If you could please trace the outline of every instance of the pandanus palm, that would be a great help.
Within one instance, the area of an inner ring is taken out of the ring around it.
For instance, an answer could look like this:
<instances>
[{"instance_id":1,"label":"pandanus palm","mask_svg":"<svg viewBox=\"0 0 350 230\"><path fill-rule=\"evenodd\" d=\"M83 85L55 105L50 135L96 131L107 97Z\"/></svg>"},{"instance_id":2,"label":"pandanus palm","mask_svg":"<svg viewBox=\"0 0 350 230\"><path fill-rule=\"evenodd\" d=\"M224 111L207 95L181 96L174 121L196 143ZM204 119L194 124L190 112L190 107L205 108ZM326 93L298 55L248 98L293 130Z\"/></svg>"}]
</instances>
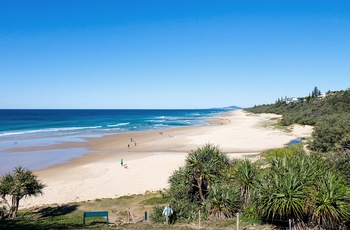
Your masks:
<instances>
[{"instance_id":1,"label":"pandanus palm","mask_svg":"<svg viewBox=\"0 0 350 230\"><path fill-rule=\"evenodd\" d=\"M222 210L223 212L219 211L221 216L232 213L231 197L232 191L228 191L227 189L221 190L228 180L225 176L225 174L231 167L232 163L226 154L220 151L218 147L208 144L191 152L186 158L185 165L173 173L169 180L170 184L169 195L171 198L172 204L176 212L179 219L194 219L200 208L207 207L212 211L210 215L214 214L215 210ZM216 192L212 191L214 186Z\"/></svg>"},{"instance_id":2,"label":"pandanus palm","mask_svg":"<svg viewBox=\"0 0 350 230\"><path fill-rule=\"evenodd\" d=\"M303 184L299 179L298 175L293 173L287 177L282 177L279 175L274 175L265 179L261 185L260 190L259 205L259 209L262 216L266 218L276 219L289 219L289 218L298 220L302 219L303 216L306 211L305 206L307 202L308 187L303 185Z\"/></svg>"},{"instance_id":3,"label":"pandanus palm","mask_svg":"<svg viewBox=\"0 0 350 230\"><path fill-rule=\"evenodd\" d=\"M190 198L192 194L190 193L191 189L191 185L190 180L191 176L189 170L183 167L178 168L180 169L175 170L171 176L170 176L168 181L169 181L171 189L170 192L171 197L175 197L175 199L190 199Z\"/></svg>"},{"instance_id":4,"label":"pandanus palm","mask_svg":"<svg viewBox=\"0 0 350 230\"><path fill-rule=\"evenodd\" d=\"M194 218L197 214L197 203L192 201L196 200L196 196L193 192L191 180L192 176L190 171L185 167L180 167L179 169L175 170L168 180L170 185L169 193L170 201L172 205L173 209L176 213L176 218L183 220L189 220Z\"/></svg>"},{"instance_id":5,"label":"pandanus palm","mask_svg":"<svg viewBox=\"0 0 350 230\"><path fill-rule=\"evenodd\" d=\"M239 208L240 204L239 192L237 188L233 185L229 186L224 185L214 184L211 189L209 193L209 199L205 202L207 212L209 217L215 219L232 218L235 214Z\"/></svg>"},{"instance_id":6,"label":"pandanus palm","mask_svg":"<svg viewBox=\"0 0 350 230\"><path fill-rule=\"evenodd\" d=\"M206 145L193 151L187 156L186 161L186 167L191 171L192 175L193 186L197 188L201 201L205 201L206 199L205 197L209 189L212 182L220 177L224 172L230 165L230 161L227 155L221 152L219 148L210 144L206 144Z\"/></svg>"},{"instance_id":7,"label":"pandanus palm","mask_svg":"<svg viewBox=\"0 0 350 230\"><path fill-rule=\"evenodd\" d=\"M312 218L318 225L326 229L337 229L345 222L350 220L350 191L348 187L344 183L343 179L333 172L330 171L320 176L315 197L313 201Z\"/></svg>"},{"instance_id":8,"label":"pandanus palm","mask_svg":"<svg viewBox=\"0 0 350 230\"><path fill-rule=\"evenodd\" d=\"M250 192L253 187L257 177L258 173L258 167L252 162L250 160L244 159L245 160L238 161L236 166L235 169L235 179L239 185L241 194L240 196L241 198L241 202L244 204L249 205L250 201Z\"/></svg>"},{"instance_id":9,"label":"pandanus palm","mask_svg":"<svg viewBox=\"0 0 350 230\"><path fill-rule=\"evenodd\" d=\"M34 175L31 171L27 170L22 167L16 167L12 173L5 174L0 180L0 195L4 203L8 206L9 210L8 216L12 218L16 218L17 213L19 205L19 201L24 197L36 196L42 193L42 189L46 186L42 182L38 180L36 175ZM5 199L9 196L11 199L11 204Z\"/></svg>"},{"instance_id":10,"label":"pandanus palm","mask_svg":"<svg viewBox=\"0 0 350 230\"><path fill-rule=\"evenodd\" d=\"M350 220L350 191L337 167L331 168L323 159L301 153L293 155L283 155L270 158L270 168L266 169L264 175L259 181L257 188L258 196L256 204L261 217L269 219L281 219L283 220L292 219L296 225L302 226L314 224L323 229L338 229L345 223Z\"/></svg>"},{"instance_id":11,"label":"pandanus palm","mask_svg":"<svg viewBox=\"0 0 350 230\"><path fill-rule=\"evenodd\" d=\"M292 219L298 222L302 222L303 218L307 215L308 210L309 196L312 190L314 183L315 173L316 167L312 167L312 160L307 156L296 155L291 157L287 156L279 158L273 158L270 163L271 167L261 179L258 188L259 192L258 205L258 209L262 217L270 219Z\"/></svg>"}]
</instances>

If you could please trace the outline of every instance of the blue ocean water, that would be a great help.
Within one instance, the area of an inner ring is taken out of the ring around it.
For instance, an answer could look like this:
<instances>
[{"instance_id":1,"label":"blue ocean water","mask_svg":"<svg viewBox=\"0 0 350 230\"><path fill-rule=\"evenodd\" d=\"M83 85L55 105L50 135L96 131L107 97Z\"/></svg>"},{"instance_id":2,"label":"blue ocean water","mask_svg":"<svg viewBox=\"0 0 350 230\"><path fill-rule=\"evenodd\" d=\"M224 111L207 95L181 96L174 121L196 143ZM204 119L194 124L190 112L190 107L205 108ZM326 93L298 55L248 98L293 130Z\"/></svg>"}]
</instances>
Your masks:
<instances>
[{"instance_id":1,"label":"blue ocean water","mask_svg":"<svg viewBox=\"0 0 350 230\"><path fill-rule=\"evenodd\" d=\"M0 141L4 140L20 138L44 136L62 136L82 134L103 134L161 129L184 126L204 125L207 118L232 109L233 108L221 108L219 109L206 109L184 110L0 110Z\"/></svg>"},{"instance_id":2,"label":"blue ocean water","mask_svg":"<svg viewBox=\"0 0 350 230\"><path fill-rule=\"evenodd\" d=\"M206 120L221 113L231 111L238 108L234 107L207 109L192 109L170 110L149 109L119 110L33 110L0 110L0 174L19 164L28 167L33 170L42 168L83 155L88 150L80 149L72 149L58 152L52 151L20 152L14 152L9 150L16 148L39 146L47 146L64 142L77 141L85 141L85 138L92 137L99 137L104 135L135 131L158 130L176 127L187 126L198 126L207 125ZM70 151L73 154L65 154Z\"/></svg>"}]
</instances>

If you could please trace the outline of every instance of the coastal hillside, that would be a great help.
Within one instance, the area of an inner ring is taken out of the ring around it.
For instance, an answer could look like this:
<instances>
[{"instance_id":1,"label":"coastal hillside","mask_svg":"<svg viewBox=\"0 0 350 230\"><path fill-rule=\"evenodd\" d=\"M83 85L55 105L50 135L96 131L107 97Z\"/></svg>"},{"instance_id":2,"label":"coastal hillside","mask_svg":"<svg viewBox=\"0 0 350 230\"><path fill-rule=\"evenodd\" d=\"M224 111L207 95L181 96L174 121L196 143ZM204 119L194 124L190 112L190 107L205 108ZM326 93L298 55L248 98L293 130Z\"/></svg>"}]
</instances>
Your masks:
<instances>
[{"instance_id":1,"label":"coastal hillside","mask_svg":"<svg viewBox=\"0 0 350 230\"><path fill-rule=\"evenodd\" d=\"M280 122L281 125L286 126L293 124L310 125L314 126L314 131L312 135L312 140L309 145L310 149L314 151L323 153L328 152L349 153L350 145L350 89L338 91L329 91L323 94L322 95L316 86L313 91L308 96L299 98L285 98L278 99L275 103L260 105L245 109L247 111L255 113L273 113L282 115L282 118Z\"/></svg>"},{"instance_id":2,"label":"coastal hillside","mask_svg":"<svg viewBox=\"0 0 350 230\"><path fill-rule=\"evenodd\" d=\"M327 93L321 94L319 90L315 86L315 88L309 96L297 98L290 98L278 99L275 103L271 104L258 105L250 108L245 109L245 110L256 113L274 113L278 114L283 115L281 122L282 125L290 125L295 123L303 125L315 125L319 118L326 116L338 114L346 114L350 113L350 88L346 90L336 91L328 91Z\"/></svg>"}]
</instances>

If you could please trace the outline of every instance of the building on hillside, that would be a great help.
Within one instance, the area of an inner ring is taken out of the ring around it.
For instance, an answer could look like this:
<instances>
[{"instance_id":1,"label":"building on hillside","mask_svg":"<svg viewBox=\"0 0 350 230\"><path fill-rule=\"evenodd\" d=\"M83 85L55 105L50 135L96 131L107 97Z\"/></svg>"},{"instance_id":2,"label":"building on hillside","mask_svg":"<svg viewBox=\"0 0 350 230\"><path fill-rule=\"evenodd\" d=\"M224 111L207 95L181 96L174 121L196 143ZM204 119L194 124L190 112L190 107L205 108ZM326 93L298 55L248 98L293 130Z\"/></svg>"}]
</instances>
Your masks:
<instances>
[{"instance_id":1,"label":"building on hillside","mask_svg":"<svg viewBox=\"0 0 350 230\"><path fill-rule=\"evenodd\" d=\"M291 104L299 102L299 99L295 97L291 98L288 98L284 100L286 104Z\"/></svg>"},{"instance_id":2,"label":"building on hillside","mask_svg":"<svg viewBox=\"0 0 350 230\"><path fill-rule=\"evenodd\" d=\"M319 100L320 100L326 97L328 95L324 94L320 94L322 95L318 95L317 98Z\"/></svg>"}]
</instances>

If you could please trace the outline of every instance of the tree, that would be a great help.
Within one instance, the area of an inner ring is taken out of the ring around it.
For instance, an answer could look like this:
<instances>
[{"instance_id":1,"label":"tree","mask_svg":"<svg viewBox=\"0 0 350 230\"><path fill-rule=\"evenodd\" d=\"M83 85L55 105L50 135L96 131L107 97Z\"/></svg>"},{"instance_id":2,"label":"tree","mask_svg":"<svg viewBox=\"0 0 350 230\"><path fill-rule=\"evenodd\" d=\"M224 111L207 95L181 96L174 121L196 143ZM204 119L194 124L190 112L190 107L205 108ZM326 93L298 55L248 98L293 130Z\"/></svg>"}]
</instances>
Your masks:
<instances>
[{"instance_id":1,"label":"tree","mask_svg":"<svg viewBox=\"0 0 350 230\"><path fill-rule=\"evenodd\" d=\"M258 195L255 200L259 216L263 219L272 220L285 220L292 219L296 226L305 230L307 226L312 228L316 226L322 229L341 229L347 224L350 219L350 190L345 181L346 177L342 174L337 165L326 161L317 155L302 153L296 151L292 149L290 150L295 151L293 155L285 152L284 156L281 152L274 157L268 158L270 167L265 169L265 173L259 180L256 187ZM290 147L282 149L282 151L290 149Z\"/></svg>"},{"instance_id":2,"label":"tree","mask_svg":"<svg viewBox=\"0 0 350 230\"><path fill-rule=\"evenodd\" d=\"M239 161L235 168L235 178L237 182L240 187L240 192L241 202L244 204L249 205L250 203L250 192L254 185L256 181L258 173L258 167L252 162L249 160L245 159Z\"/></svg>"},{"instance_id":3,"label":"tree","mask_svg":"<svg viewBox=\"0 0 350 230\"><path fill-rule=\"evenodd\" d=\"M221 218L232 217L238 209L239 203L239 191L237 186L233 185L227 177L227 173L232 167L233 163L225 153L221 152L219 148L210 144L206 144L187 155L184 166L175 171L169 178L170 187L169 192L169 197L175 212L178 219L187 220L192 220L198 218L198 210L202 209L207 216L213 218Z\"/></svg>"},{"instance_id":4,"label":"tree","mask_svg":"<svg viewBox=\"0 0 350 230\"><path fill-rule=\"evenodd\" d=\"M345 113L341 114L337 114L325 116L319 119L316 124L312 136L313 140L310 143L310 149L317 152L327 152L336 150L338 145L344 145L346 148L346 139L343 139L349 136L350 132L350 114Z\"/></svg>"},{"instance_id":5,"label":"tree","mask_svg":"<svg viewBox=\"0 0 350 230\"><path fill-rule=\"evenodd\" d=\"M317 161L304 154L297 154L292 156L284 155L286 156L276 157L272 157L269 161L271 167L266 169L265 174L260 179L257 188L259 195L256 202L258 212L262 219L277 220L285 220L292 219L299 227L303 227L305 217L307 217L310 206L309 200L310 198L310 194L313 190L317 174L320 170Z\"/></svg>"},{"instance_id":6,"label":"tree","mask_svg":"<svg viewBox=\"0 0 350 230\"><path fill-rule=\"evenodd\" d=\"M320 95L321 95L321 91L315 86L313 91L312 92L312 97L315 98Z\"/></svg>"},{"instance_id":7,"label":"tree","mask_svg":"<svg viewBox=\"0 0 350 230\"><path fill-rule=\"evenodd\" d=\"M218 219L233 218L235 214L240 208L240 204L239 189L233 183L232 185L214 184L209 192L209 199L206 200L205 205L207 213L209 218Z\"/></svg>"},{"instance_id":8,"label":"tree","mask_svg":"<svg viewBox=\"0 0 350 230\"><path fill-rule=\"evenodd\" d=\"M327 171L329 172L324 173L319 177L317 189L315 196L313 200L312 218L317 224L325 229L340 229L344 222L348 221L350 218L350 197L349 188L345 184L340 175L338 175L331 171Z\"/></svg>"},{"instance_id":9,"label":"tree","mask_svg":"<svg viewBox=\"0 0 350 230\"><path fill-rule=\"evenodd\" d=\"M0 196L8 209L7 217L12 218L16 218L20 200L24 197L36 196L42 194L42 190L45 186L41 181L36 178L38 177L30 171L20 166L14 169L12 173L8 173L0 178ZM6 200L8 196L10 199L10 201Z\"/></svg>"},{"instance_id":10,"label":"tree","mask_svg":"<svg viewBox=\"0 0 350 230\"><path fill-rule=\"evenodd\" d=\"M215 179L219 179L221 174L222 176L225 168L226 169L230 166L230 161L227 155L221 152L219 148L210 144L206 144L206 145L202 147L197 149L187 156L186 161L186 167L191 171L193 186L197 188L201 201L206 201L206 195L211 184Z\"/></svg>"}]
</instances>

